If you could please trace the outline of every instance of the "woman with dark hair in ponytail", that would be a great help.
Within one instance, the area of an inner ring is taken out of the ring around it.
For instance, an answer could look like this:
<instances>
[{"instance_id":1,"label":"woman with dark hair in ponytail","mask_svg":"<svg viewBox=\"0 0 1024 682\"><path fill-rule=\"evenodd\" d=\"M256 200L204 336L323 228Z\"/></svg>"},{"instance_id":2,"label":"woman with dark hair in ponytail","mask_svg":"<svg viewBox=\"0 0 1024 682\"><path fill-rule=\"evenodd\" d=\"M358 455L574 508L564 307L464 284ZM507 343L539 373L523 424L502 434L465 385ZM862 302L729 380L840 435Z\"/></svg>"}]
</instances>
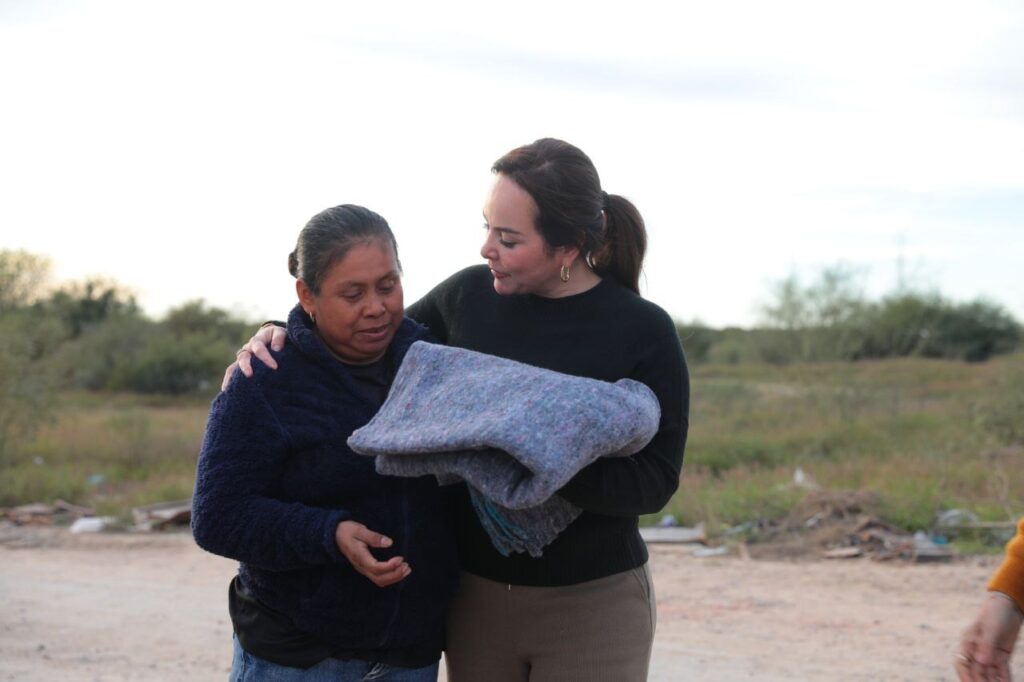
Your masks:
<instances>
[{"instance_id":1,"label":"woman with dark hair in ponytail","mask_svg":"<svg viewBox=\"0 0 1024 682\"><path fill-rule=\"evenodd\" d=\"M646 245L645 226L637 209L626 198L604 192L594 165L581 150L561 140L543 139L510 151L494 164L495 180L483 208L485 236L480 255L488 262L456 273L406 310L408 315L428 327L441 342L572 375L612 382L628 377L648 385L659 401L662 415L656 436L640 451L627 457L603 457L582 469L557 494L583 511L539 556L498 552L480 523L465 485L456 486L457 534L462 578L448 621L446 660L450 682L559 682L563 680L638 682L646 679L656 620L655 603L646 547L638 532L638 516L661 510L678 487L688 426L689 377L673 321L661 308L639 296L639 278ZM261 358L268 357L264 343L281 344L281 335L265 329L246 347ZM239 359L246 370L250 355L242 352Z\"/></svg>"}]
</instances>

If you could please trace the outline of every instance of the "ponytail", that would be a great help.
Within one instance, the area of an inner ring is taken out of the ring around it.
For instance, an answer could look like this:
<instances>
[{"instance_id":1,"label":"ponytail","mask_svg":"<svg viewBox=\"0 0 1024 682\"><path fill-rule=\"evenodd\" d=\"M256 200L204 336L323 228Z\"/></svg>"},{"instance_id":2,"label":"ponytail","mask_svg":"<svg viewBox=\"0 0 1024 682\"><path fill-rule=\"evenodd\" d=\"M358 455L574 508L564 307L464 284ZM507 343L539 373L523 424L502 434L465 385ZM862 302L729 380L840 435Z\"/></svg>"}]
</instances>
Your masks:
<instances>
[{"instance_id":1,"label":"ponytail","mask_svg":"<svg viewBox=\"0 0 1024 682\"><path fill-rule=\"evenodd\" d=\"M647 237L644 221L637 208L627 199L621 196L605 193L605 209L606 223L603 241L590 256L590 261L595 272L602 277L609 277L639 295L639 279L647 244Z\"/></svg>"}]
</instances>

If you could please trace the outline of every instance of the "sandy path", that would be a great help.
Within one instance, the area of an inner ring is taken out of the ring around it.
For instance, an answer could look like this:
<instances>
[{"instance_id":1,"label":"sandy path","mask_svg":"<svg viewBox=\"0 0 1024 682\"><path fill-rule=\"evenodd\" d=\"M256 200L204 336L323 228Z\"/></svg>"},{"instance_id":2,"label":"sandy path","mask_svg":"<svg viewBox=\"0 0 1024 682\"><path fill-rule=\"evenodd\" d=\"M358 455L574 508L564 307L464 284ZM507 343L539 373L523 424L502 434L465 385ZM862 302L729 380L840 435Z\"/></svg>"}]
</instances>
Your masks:
<instances>
[{"instance_id":1,"label":"sandy path","mask_svg":"<svg viewBox=\"0 0 1024 682\"><path fill-rule=\"evenodd\" d=\"M651 681L662 682L681 680L951 680L950 655L960 631L979 602L993 560L936 565L875 564L867 561L782 563L729 558L695 559L673 547L653 546L652 560L659 607L659 620ZM230 627L226 614L226 585L235 568L232 562L200 552L185 534L134 536L74 536L48 530L0 538L0 680L145 681L226 679L230 656ZM1024 680L1024 656L1017 656L1015 675Z\"/></svg>"}]
</instances>

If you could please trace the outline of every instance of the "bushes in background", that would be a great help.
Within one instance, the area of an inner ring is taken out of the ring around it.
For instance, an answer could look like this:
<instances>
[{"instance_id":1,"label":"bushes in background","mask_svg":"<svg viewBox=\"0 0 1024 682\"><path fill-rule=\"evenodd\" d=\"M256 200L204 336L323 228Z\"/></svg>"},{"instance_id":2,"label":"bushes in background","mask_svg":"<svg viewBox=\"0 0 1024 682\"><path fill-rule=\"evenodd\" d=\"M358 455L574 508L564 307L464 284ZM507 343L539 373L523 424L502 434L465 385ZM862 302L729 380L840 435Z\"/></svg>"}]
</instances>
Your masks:
<instances>
[{"instance_id":1,"label":"bushes in background","mask_svg":"<svg viewBox=\"0 0 1024 682\"><path fill-rule=\"evenodd\" d=\"M694 363L713 362L732 364L760 361L772 364L907 357L938 358L976 362L1014 351L1021 345L1022 333L1020 324L998 304L982 300L956 304L936 293L904 291L894 293L878 301L868 301L855 284L853 273L838 267L824 270L818 282L804 286L793 276L776 285L771 302L763 307L764 322L761 326L750 330L736 329L715 330L697 322L679 325L678 330L689 360Z\"/></svg>"}]
</instances>

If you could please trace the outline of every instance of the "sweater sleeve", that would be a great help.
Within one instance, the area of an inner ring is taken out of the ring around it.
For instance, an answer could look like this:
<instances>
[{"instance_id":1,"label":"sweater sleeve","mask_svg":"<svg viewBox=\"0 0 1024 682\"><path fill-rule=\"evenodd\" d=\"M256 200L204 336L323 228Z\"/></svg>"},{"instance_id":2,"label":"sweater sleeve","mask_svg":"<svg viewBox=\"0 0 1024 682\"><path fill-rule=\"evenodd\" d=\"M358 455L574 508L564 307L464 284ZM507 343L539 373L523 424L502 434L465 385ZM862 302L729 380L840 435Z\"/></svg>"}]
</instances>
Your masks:
<instances>
[{"instance_id":1,"label":"sweater sleeve","mask_svg":"<svg viewBox=\"0 0 1024 682\"><path fill-rule=\"evenodd\" d=\"M441 283L416 302L406 308L405 314L417 322L427 327L433 337L440 343L447 343L448 335L445 320L441 309L440 300L443 294L445 283Z\"/></svg>"},{"instance_id":2,"label":"sweater sleeve","mask_svg":"<svg viewBox=\"0 0 1024 682\"><path fill-rule=\"evenodd\" d=\"M275 499L271 492L288 456L288 437L262 392L261 382L255 379L250 381L234 381L213 402L197 467L192 516L192 529L196 541L203 549L268 570L290 570L345 560L335 543L335 530L339 523L351 517L346 510L321 508Z\"/></svg>"},{"instance_id":3,"label":"sweater sleeve","mask_svg":"<svg viewBox=\"0 0 1024 682\"><path fill-rule=\"evenodd\" d=\"M600 458L580 472L558 492L566 500L587 511L606 515L627 517L657 512L664 507L678 488L688 428L689 396L689 374L674 325L668 316L664 315L657 330L646 342L635 370L629 378L644 382L657 396L662 412L658 431L649 444L633 456Z\"/></svg>"},{"instance_id":4,"label":"sweater sleeve","mask_svg":"<svg viewBox=\"0 0 1024 682\"><path fill-rule=\"evenodd\" d=\"M1024 612L1024 517L1019 522L1016 536L1007 544L1005 559L990 581L988 586L989 590L1003 593L1011 597L1020 609Z\"/></svg>"}]
</instances>

